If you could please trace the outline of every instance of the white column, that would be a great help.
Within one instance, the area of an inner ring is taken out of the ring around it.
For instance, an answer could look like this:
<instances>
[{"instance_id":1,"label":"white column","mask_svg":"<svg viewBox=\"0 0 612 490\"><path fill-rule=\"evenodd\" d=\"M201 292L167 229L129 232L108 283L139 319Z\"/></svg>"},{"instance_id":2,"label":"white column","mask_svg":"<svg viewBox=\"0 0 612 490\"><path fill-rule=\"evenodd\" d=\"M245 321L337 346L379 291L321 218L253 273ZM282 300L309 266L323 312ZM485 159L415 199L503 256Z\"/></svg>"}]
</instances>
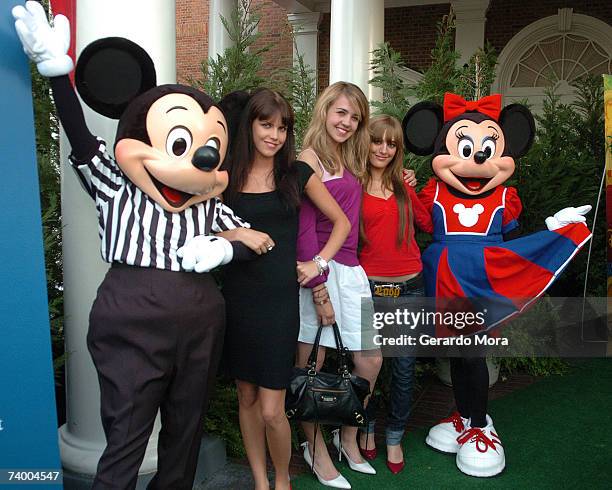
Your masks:
<instances>
[{"instance_id":1,"label":"white column","mask_svg":"<svg viewBox=\"0 0 612 490\"><path fill-rule=\"evenodd\" d=\"M302 55L305 65L314 70L315 90L316 94L316 84L318 80L318 46L319 24L321 17L321 12L308 12L304 13L292 13L288 14L288 21L292 28L295 41L293 48L293 56L294 64L297 60L298 54Z\"/></svg>"},{"instance_id":2,"label":"white column","mask_svg":"<svg viewBox=\"0 0 612 490\"><path fill-rule=\"evenodd\" d=\"M82 188L68 162L70 148L66 138L62 136L60 147L60 157L62 165L62 201L66 354L67 422L59 430L59 443L63 466L70 471L86 475L95 475L98 460L106 444L100 420L99 386L96 373L86 346L89 312L98 287L108 267L100 258L97 219L93 201ZM78 0L76 43L77 56L87 44L99 38L111 36L121 36L133 40L147 51L155 63L158 84L174 82L176 74L175 63L175 1L161 0L104 0ZM117 122L96 114L83 104L86 120L92 133L105 139L112 150ZM141 468L142 474L156 470L157 423Z\"/></svg>"},{"instance_id":3,"label":"white column","mask_svg":"<svg viewBox=\"0 0 612 490\"><path fill-rule=\"evenodd\" d=\"M451 2L452 7L456 17L456 28L455 49L460 52L459 67L467 63L476 50L484 46L486 14L489 4L489 0L456 0Z\"/></svg>"},{"instance_id":4,"label":"white column","mask_svg":"<svg viewBox=\"0 0 612 490\"><path fill-rule=\"evenodd\" d=\"M209 0L208 43L208 58L216 58L218 55L223 54L224 50L233 44L221 20L221 15L229 21L232 11L237 5L237 0Z\"/></svg>"},{"instance_id":5,"label":"white column","mask_svg":"<svg viewBox=\"0 0 612 490\"><path fill-rule=\"evenodd\" d=\"M330 84L339 81L347 81L358 85L364 92L370 101L382 99L382 90L372 87L368 82L374 75L370 68L371 58L371 53L378 45L384 41L384 0L331 0L330 50L330 63L329 78Z\"/></svg>"}]
</instances>

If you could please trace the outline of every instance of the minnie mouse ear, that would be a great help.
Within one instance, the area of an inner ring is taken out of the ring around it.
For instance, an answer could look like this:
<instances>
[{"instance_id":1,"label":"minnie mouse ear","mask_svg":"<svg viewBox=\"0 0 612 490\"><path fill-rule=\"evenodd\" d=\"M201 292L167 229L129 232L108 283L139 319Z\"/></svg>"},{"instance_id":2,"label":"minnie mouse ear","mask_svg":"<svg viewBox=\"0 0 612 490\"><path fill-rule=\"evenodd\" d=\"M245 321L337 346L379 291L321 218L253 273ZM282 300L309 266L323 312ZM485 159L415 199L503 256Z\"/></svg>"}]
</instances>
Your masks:
<instances>
[{"instance_id":1,"label":"minnie mouse ear","mask_svg":"<svg viewBox=\"0 0 612 490\"><path fill-rule=\"evenodd\" d=\"M119 119L127 106L135 97L156 86L156 77L154 63L145 50L135 43L127 39L118 37L110 37L95 41L87 46L82 52L77 63L75 74L75 85L83 101L96 112L112 119Z\"/></svg>"},{"instance_id":2,"label":"minnie mouse ear","mask_svg":"<svg viewBox=\"0 0 612 490\"><path fill-rule=\"evenodd\" d=\"M435 141L443 125L443 114L442 107L432 102L424 101L412 106L404 118L402 124L404 134L405 146L411 152L422 156L432 154Z\"/></svg>"},{"instance_id":3,"label":"minnie mouse ear","mask_svg":"<svg viewBox=\"0 0 612 490\"><path fill-rule=\"evenodd\" d=\"M526 154L532 145L535 134L535 124L533 116L527 107L519 104L512 104L505 107L502 111L499 118L499 125L503 130L505 139L511 155L515 158L519 158Z\"/></svg>"}]
</instances>

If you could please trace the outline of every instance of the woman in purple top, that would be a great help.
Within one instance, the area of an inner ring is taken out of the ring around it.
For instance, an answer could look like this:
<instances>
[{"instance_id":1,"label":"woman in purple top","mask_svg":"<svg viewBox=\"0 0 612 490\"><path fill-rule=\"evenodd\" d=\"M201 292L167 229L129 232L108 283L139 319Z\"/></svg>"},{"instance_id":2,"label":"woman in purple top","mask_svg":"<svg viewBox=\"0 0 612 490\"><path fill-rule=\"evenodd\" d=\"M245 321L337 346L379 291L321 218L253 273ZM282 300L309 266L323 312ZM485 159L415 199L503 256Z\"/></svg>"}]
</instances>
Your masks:
<instances>
[{"instance_id":1,"label":"woman in purple top","mask_svg":"<svg viewBox=\"0 0 612 490\"><path fill-rule=\"evenodd\" d=\"M317 255L322 243L326 243L332 228L331 223L306 198L300 210L300 229L298 237L298 280L302 287L300 291L300 330L298 346L298 365L305 367L319 324L328 325L337 322L344 345L353 353L354 373L367 379L373 389L382 361L379 347L362 342L362 327L371 329L373 310L371 294L366 274L359 264L357 253L362 188L359 179L368 156L369 146L368 122L369 110L366 97L355 84L338 82L328 87L319 97L314 108L313 118L305 137L304 149L298 158L307 163L321 179L350 221L353 228L342 247L332 260ZM352 470L374 475L375 471L361 456L356 440L357 428L345 427L334 435L334 444L345 457ZM314 473L323 485L339 488L351 488L349 483L334 467L322 437L316 437ZM305 461L311 466L315 428L313 423L302 423L308 441L303 444ZM325 328L322 333L317 367L322 366L325 356L325 347L336 347L332 328ZM312 281L307 282L317 271L321 274Z\"/></svg>"}]
</instances>

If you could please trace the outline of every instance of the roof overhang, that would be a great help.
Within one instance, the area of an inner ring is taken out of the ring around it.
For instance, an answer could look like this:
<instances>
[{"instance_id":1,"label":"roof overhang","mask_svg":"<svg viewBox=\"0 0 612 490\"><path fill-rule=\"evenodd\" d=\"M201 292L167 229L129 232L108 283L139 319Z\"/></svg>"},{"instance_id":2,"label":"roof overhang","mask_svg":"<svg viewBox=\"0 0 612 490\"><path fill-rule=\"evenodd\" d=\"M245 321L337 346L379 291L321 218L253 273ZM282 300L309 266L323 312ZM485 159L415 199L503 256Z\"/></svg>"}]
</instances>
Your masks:
<instances>
[{"instance_id":1,"label":"roof overhang","mask_svg":"<svg viewBox=\"0 0 612 490\"><path fill-rule=\"evenodd\" d=\"M274 0L276 4L284 8L289 13L321 12L326 13L330 12L331 0ZM444 4L448 4L452 0L385 0L385 8L391 8L423 5Z\"/></svg>"}]
</instances>

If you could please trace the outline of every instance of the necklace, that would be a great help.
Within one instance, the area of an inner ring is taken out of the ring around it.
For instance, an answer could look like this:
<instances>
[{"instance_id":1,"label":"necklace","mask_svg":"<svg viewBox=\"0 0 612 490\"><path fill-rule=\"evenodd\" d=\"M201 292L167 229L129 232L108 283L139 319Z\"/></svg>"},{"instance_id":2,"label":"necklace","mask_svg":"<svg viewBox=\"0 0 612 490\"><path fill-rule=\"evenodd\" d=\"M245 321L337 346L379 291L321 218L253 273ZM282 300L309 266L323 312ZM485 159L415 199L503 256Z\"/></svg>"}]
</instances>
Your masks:
<instances>
[{"instance_id":1,"label":"necklace","mask_svg":"<svg viewBox=\"0 0 612 490\"><path fill-rule=\"evenodd\" d=\"M381 197L386 199L392 195L393 193L383 186L382 180L378 181L370 181L369 189L368 193L377 197Z\"/></svg>"},{"instance_id":2,"label":"necklace","mask_svg":"<svg viewBox=\"0 0 612 490\"><path fill-rule=\"evenodd\" d=\"M265 192L274 190L275 188L274 180L272 171L260 172L252 172L248 176L247 184L245 187L245 192Z\"/></svg>"}]
</instances>

